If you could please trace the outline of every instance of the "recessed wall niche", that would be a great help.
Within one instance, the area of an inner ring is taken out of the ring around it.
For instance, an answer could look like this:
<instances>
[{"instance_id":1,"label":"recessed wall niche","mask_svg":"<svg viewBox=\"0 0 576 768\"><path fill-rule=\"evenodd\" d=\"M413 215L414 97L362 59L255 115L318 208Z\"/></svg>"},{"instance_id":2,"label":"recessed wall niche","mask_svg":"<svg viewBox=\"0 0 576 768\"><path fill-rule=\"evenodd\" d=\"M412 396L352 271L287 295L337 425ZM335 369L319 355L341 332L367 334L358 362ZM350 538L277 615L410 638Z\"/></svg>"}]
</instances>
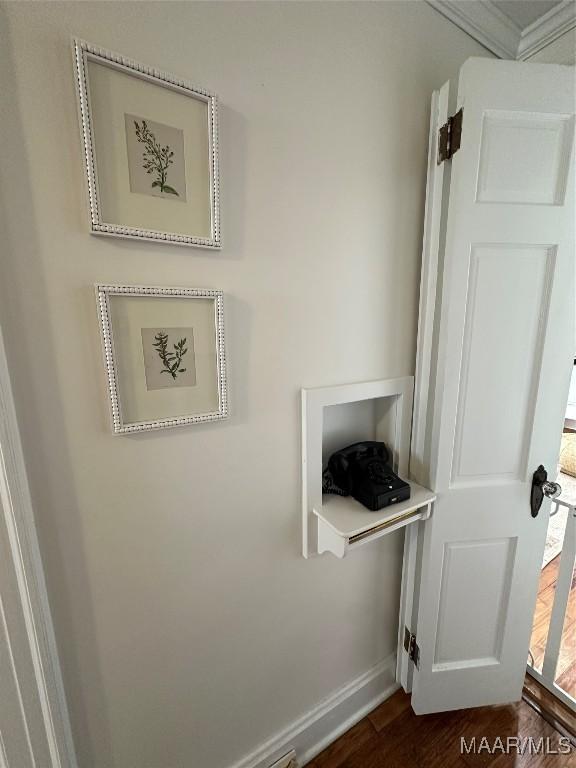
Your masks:
<instances>
[{"instance_id":1,"label":"recessed wall niche","mask_svg":"<svg viewBox=\"0 0 576 768\"><path fill-rule=\"evenodd\" d=\"M323 388L302 390L303 524L303 557L328 551L342 558L349 550L429 515L435 494L411 481L411 498L407 501L392 505L377 512L370 512L353 498L322 493L322 472L332 452L357 441L374 439L385 442L393 457L393 468L403 478L408 479L408 471L413 393L413 376Z\"/></svg>"},{"instance_id":2,"label":"recessed wall niche","mask_svg":"<svg viewBox=\"0 0 576 768\"><path fill-rule=\"evenodd\" d=\"M391 410L395 406L390 397L363 400L323 407L322 434L322 468L325 468L332 453L353 443L368 440L383 440L392 451L394 446L390 442L394 437L390 429Z\"/></svg>"}]
</instances>

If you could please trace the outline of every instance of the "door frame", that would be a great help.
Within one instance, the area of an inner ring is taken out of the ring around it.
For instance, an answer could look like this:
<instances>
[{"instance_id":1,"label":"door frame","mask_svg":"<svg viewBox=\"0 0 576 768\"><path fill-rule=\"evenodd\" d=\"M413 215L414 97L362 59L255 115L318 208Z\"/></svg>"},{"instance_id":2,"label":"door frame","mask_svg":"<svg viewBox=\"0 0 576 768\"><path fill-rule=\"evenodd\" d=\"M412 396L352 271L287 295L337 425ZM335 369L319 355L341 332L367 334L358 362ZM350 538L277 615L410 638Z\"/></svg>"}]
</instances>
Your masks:
<instances>
[{"instance_id":1,"label":"door frame","mask_svg":"<svg viewBox=\"0 0 576 768\"><path fill-rule=\"evenodd\" d=\"M45 768L78 768L48 599L31 498L22 448L2 331L0 326L0 514L4 515L12 566L26 628L42 722L36 724L45 731L52 764ZM25 711L20 700L21 715L27 724L30 720L30 713ZM0 583L0 601L2 597L2 587ZM4 764L0 751L0 764Z\"/></svg>"},{"instance_id":2,"label":"door frame","mask_svg":"<svg viewBox=\"0 0 576 768\"><path fill-rule=\"evenodd\" d=\"M434 334L436 312L440 250L440 225L444 178L450 171L445 164L437 165L437 138L439 129L448 118L450 87L449 81L431 95L426 191L420 286L415 382L409 466L409 477L425 487L430 487L429 466L429 425L428 420L429 382L432 375ZM407 693L412 692L413 666L408 657L404 640L406 630L415 637L417 633L417 615L420 553L419 546L423 539L423 521L405 527L398 636L396 679Z\"/></svg>"}]
</instances>

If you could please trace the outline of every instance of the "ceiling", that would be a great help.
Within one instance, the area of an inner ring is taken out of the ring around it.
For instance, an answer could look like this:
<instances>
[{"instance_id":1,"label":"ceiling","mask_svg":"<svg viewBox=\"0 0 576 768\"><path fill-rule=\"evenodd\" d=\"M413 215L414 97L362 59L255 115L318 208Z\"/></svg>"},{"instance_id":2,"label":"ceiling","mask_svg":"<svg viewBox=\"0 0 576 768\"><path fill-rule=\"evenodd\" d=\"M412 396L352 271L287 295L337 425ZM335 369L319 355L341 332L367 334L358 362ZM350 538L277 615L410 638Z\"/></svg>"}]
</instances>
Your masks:
<instances>
[{"instance_id":1,"label":"ceiling","mask_svg":"<svg viewBox=\"0 0 576 768\"><path fill-rule=\"evenodd\" d=\"M501 58L510 59L526 59L576 26L576 0L426 0L433 7L487 48Z\"/></svg>"},{"instance_id":2,"label":"ceiling","mask_svg":"<svg viewBox=\"0 0 576 768\"><path fill-rule=\"evenodd\" d=\"M555 7L561 4L561 0L493 0L493 4L507 16L522 31L531 24Z\"/></svg>"}]
</instances>

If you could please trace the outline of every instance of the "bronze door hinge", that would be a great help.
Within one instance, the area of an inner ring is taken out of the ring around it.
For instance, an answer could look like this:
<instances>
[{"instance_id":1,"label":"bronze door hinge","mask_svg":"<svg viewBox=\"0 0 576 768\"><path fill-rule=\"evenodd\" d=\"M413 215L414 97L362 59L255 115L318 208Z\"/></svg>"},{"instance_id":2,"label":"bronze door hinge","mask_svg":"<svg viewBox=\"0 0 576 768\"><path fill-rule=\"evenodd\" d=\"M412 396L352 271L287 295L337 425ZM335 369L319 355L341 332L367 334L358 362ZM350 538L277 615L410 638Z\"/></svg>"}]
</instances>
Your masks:
<instances>
[{"instance_id":1,"label":"bronze door hinge","mask_svg":"<svg viewBox=\"0 0 576 768\"><path fill-rule=\"evenodd\" d=\"M454 116L450 117L446 123L440 128L438 136L438 154L437 165L450 158L460 149L461 139L463 116L463 109L461 108Z\"/></svg>"},{"instance_id":2,"label":"bronze door hinge","mask_svg":"<svg viewBox=\"0 0 576 768\"><path fill-rule=\"evenodd\" d=\"M410 632L405 625L404 634L404 648L407 653L410 660L414 663L417 668L419 668L420 651L416 641L416 636Z\"/></svg>"}]
</instances>

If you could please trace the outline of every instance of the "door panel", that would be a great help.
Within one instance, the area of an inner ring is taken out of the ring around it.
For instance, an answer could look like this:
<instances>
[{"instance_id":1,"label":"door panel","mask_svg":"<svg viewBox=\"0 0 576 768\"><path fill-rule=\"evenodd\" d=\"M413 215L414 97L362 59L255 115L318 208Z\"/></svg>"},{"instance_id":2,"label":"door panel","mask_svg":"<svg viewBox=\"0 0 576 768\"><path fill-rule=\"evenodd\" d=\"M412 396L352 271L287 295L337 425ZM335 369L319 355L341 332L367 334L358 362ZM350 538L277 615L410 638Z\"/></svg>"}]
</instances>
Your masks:
<instances>
[{"instance_id":1,"label":"door panel","mask_svg":"<svg viewBox=\"0 0 576 768\"><path fill-rule=\"evenodd\" d=\"M492 110L485 112L483 119L477 193L476 201L481 202L550 205L563 205L570 150L571 118L566 115L531 114Z\"/></svg>"},{"instance_id":2,"label":"door panel","mask_svg":"<svg viewBox=\"0 0 576 768\"><path fill-rule=\"evenodd\" d=\"M474 666L500 662L502 649L502 619L507 610L510 584L517 538L502 538L497 540L457 541L446 542L444 547L440 594L439 623L433 666L434 671L465 666ZM481 598L477 604L469 601L467 596L475 589ZM456 622L462 622L462 630L457 634L449 630ZM491 562L490 572L486 573L485 562Z\"/></svg>"},{"instance_id":3,"label":"door panel","mask_svg":"<svg viewBox=\"0 0 576 768\"><path fill-rule=\"evenodd\" d=\"M422 554L417 593L417 638L420 662L413 676L412 706L417 713L509 702L520 699L548 515L548 503L534 519L529 506L532 474L540 463L555 472L574 350L574 277L573 174L570 170L574 127L574 72L569 67L471 59L461 69L456 108L464 108L461 147L450 162L449 188L444 192L440 227L444 246L433 335L437 340L426 425L430 448L430 479L438 497L431 519L423 524Z\"/></svg>"},{"instance_id":4,"label":"door panel","mask_svg":"<svg viewBox=\"0 0 576 768\"><path fill-rule=\"evenodd\" d=\"M471 254L457 415L457 421L450 487L480 482L486 483L514 481L526 475L526 446L535 403L537 379L550 296L549 288L554 266L554 249L538 246L509 245L474 245ZM485 402L499 403L498 409L485 409Z\"/></svg>"}]
</instances>

